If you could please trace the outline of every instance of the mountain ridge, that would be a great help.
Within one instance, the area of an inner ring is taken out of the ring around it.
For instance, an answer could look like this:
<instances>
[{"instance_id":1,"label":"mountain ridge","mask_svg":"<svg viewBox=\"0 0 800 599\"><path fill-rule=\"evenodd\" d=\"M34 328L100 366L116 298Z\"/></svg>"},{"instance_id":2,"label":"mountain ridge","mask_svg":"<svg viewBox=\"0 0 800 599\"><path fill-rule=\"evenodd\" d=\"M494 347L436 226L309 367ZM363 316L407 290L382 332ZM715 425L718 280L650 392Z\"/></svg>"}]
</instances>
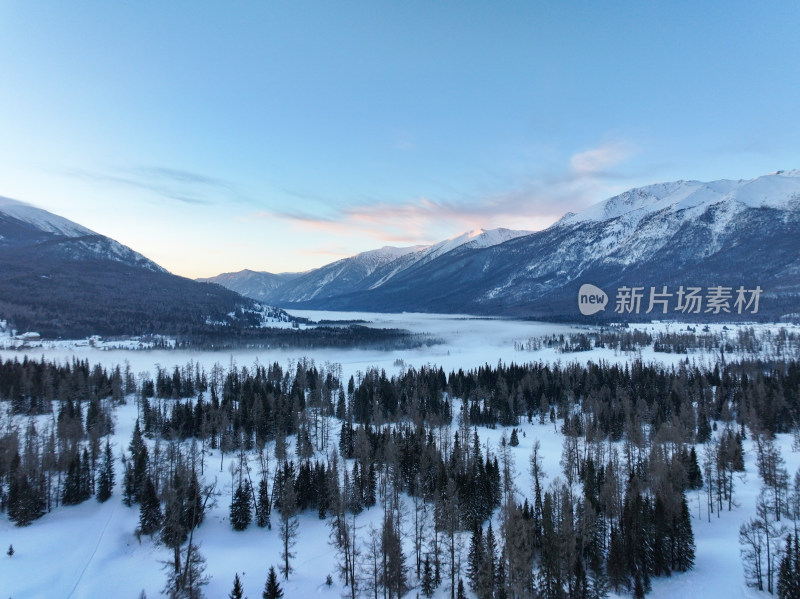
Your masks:
<instances>
[{"instance_id":1,"label":"mountain ridge","mask_svg":"<svg viewBox=\"0 0 800 599\"><path fill-rule=\"evenodd\" d=\"M47 337L82 337L93 334L108 335L132 335L157 333L170 335L207 334L221 328L230 331L259 326L265 318L280 317L277 312L218 285L200 283L174 275L129 247L62 217L28 204L7 198L0 198L0 317L20 331L36 331Z\"/></svg>"},{"instance_id":2,"label":"mountain ridge","mask_svg":"<svg viewBox=\"0 0 800 599\"><path fill-rule=\"evenodd\" d=\"M341 310L450 312L566 319L584 319L577 310L577 290L582 282L593 282L612 291L616 286L628 284L648 286L671 285L746 285L749 290L758 285L765 289L763 317L778 318L800 311L800 171L780 171L749 180L677 181L634 188L596 204L577 214L567 214L548 228L477 248L465 243L428 260L409 261L409 254L385 265L359 280L335 288L330 279L314 288L315 277L331 265L304 274L304 294L292 293L292 285L276 289L270 300L284 308ZM593 319L622 318L608 310Z\"/></svg>"}]
</instances>

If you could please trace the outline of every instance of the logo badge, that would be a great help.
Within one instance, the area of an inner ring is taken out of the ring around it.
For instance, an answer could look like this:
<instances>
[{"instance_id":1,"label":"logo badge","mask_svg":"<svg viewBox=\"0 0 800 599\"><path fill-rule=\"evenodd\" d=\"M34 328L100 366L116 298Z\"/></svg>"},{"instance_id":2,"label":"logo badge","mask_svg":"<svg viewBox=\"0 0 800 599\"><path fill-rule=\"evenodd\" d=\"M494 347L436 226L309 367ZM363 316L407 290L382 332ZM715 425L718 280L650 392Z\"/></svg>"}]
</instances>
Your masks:
<instances>
[{"instance_id":1,"label":"logo badge","mask_svg":"<svg viewBox=\"0 0 800 599\"><path fill-rule=\"evenodd\" d=\"M592 284L584 284L579 288L578 299L578 306L581 313L586 316L592 315L600 311L604 310L608 302L608 296L603 290Z\"/></svg>"}]
</instances>

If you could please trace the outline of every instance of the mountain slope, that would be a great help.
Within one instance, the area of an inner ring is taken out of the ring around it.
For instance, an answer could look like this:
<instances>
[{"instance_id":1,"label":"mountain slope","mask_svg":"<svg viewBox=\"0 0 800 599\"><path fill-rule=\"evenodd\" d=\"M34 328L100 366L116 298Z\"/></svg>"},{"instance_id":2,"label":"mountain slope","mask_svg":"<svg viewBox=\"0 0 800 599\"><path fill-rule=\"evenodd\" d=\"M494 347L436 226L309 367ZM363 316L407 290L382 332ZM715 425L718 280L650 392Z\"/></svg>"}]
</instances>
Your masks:
<instances>
[{"instance_id":1,"label":"mountain slope","mask_svg":"<svg viewBox=\"0 0 800 599\"><path fill-rule=\"evenodd\" d=\"M583 319L577 309L577 292L581 284L590 282L607 291L612 305L594 318L621 318L613 313L615 292L620 286L669 287L674 294L680 285L707 288L713 286L753 289L758 285L764 290L759 316L773 318L800 311L800 171L786 171L750 180L709 182L681 181L634 189L600 203L579 214L568 215L545 230L486 247L461 246L426 262L422 261L365 290L357 289L331 297L313 297L282 304L286 307L351 310L457 312L552 318ZM659 313L641 318L664 317Z\"/></svg>"},{"instance_id":2,"label":"mountain slope","mask_svg":"<svg viewBox=\"0 0 800 599\"><path fill-rule=\"evenodd\" d=\"M242 295L258 301L269 302L275 291L287 282L299 277L303 273L284 273L276 274L246 269L238 272L225 273L209 278L200 278L195 280L204 283L215 283Z\"/></svg>"},{"instance_id":3,"label":"mountain slope","mask_svg":"<svg viewBox=\"0 0 800 599\"><path fill-rule=\"evenodd\" d=\"M26 204L3 198L0 202L0 318L8 320L18 330L34 330L46 336L80 337L91 334L112 335L153 333L172 334L200 333L222 326L231 328L255 326L261 321L262 307L250 300L217 285L203 284L173 275L140 254L117 242L61 217Z\"/></svg>"},{"instance_id":4,"label":"mountain slope","mask_svg":"<svg viewBox=\"0 0 800 599\"><path fill-rule=\"evenodd\" d=\"M415 246L400 248L388 246L356 255L304 273L289 273L278 275L265 272L241 271L237 273L226 273L211 278L198 280L217 283L248 297L275 304L306 302L320 303L339 296L379 288L402 273L409 272L452 251L460 249L475 249L489 247L529 233L525 231L514 231L506 229L472 231L430 246Z\"/></svg>"}]
</instances>

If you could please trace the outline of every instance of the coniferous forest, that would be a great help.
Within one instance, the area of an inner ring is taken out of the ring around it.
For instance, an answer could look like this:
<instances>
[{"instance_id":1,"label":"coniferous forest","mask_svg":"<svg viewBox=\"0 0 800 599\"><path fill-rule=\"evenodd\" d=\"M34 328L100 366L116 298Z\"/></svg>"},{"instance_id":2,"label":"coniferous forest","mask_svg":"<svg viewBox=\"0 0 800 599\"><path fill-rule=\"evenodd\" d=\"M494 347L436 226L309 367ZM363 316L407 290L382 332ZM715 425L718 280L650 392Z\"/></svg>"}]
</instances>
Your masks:
<instances>
[{"instance_id":1,"label":"coniferous forest","mask_svg":"<svg viewBox=\"0 0 800 599\"><path fill-rule=\"evenodd\" d=\"M301 360L284 368L279 364L204 368L196 363L134 375L128 366L109 369L80 360L62 363L26 359L0 361L0 509L18 526L26 526L59 507L121 496L126 509L138 512L137 537L148 537L169 549L171 557L164 565L164 593L171 597L201 597L207 581L205 558L193 535L213 503L228 505L231 534L254 527L275 529L282 556L263 583L263 597L281 597L280 581L290 580L298 565L299 517L310 513L329 524L329 548L336 556L338 580L348 597L402 597L410 590L428 597L443 590L450 597L600 598L615 593L646 597L654 579L691 570L696 557L688 493L699 499L708 518L737 506L738 473L744 471L744 439L753 439L762 487L756 518L742 525L740 539L748 584L783 597L796 597L800 579L797 524L800 519L800 475L787 472L774 435L796 432L800 416L800 364L795 361L738 360L702 367L685 360L669 367L633 361L625 364L504 364L447 372L435 366L408 368L391 377L378 368L344 378L340 366ZM524 464L513 458L527 423L557 429L562 439L557 471L545 470L542 446L535 440ZM111 446L116 414L123 405L135 409L136 423L124 446ZM383 515L378 526L356 526L356 515L376 507ZM484 431L503 428L500 444L486 443ZM226 463L231 486L211 482ZM231 571L232 596L242 596L240 575Z\"/></svg>"}]
</instances>

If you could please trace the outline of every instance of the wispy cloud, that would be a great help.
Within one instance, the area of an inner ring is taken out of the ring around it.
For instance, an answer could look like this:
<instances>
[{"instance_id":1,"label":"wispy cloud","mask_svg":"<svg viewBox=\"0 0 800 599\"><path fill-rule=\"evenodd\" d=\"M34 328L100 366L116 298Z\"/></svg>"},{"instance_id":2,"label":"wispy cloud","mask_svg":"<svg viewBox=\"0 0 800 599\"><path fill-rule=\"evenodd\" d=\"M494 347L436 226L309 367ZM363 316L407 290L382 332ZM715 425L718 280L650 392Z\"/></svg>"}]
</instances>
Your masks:
<instances>
[{"instance_id":1,"label":"wispy cloud","mask_svg":"<svg viewBox=\"0 0 800 599\"><path fill-rule=\"evenodd\" d=\"M320 215L293 209L263 211L253 215L257 218L280 218L301 229L337 236L370 238L389 243L404 244L431 243L445 236L473 229L502 227L537 230L548 226L569 211L579 211L614 191L624 178L613 170L635 153L632 146L625 142L612 142L574 154L561 173L529 176L506 189L481 195L444 198L419 197L400 203L378 202L354 202Z\"/></svg>"},{"instance_id":2,"label":"wispy cloud","mask_svg":"<svg viewBox=\"0 0 800 599\"><path fill-rule=\"evenodd\" d=\"M591 176L603 176L607 174L607 169L616 166L625 160L631 155L632 149L629 143L621 141L615 141L573 155L570 162L573 171L576 175Z\"/></svg>"},{"instance_id":3,"label":"wispy cloud","mask_svg":"<svg viewBox=\"0 0 800 599\"><path fill-rule=\"evenodd\" d=\"M70 176L79 177L114 185L137 189L149 192L162 198L192 205L208 205L232 199L246 200L233 183L203 174L184 170L155 166L139 166L135 167L93 171L84 169L70 169L64 172Z\"/></svg>"}]
</instances>

